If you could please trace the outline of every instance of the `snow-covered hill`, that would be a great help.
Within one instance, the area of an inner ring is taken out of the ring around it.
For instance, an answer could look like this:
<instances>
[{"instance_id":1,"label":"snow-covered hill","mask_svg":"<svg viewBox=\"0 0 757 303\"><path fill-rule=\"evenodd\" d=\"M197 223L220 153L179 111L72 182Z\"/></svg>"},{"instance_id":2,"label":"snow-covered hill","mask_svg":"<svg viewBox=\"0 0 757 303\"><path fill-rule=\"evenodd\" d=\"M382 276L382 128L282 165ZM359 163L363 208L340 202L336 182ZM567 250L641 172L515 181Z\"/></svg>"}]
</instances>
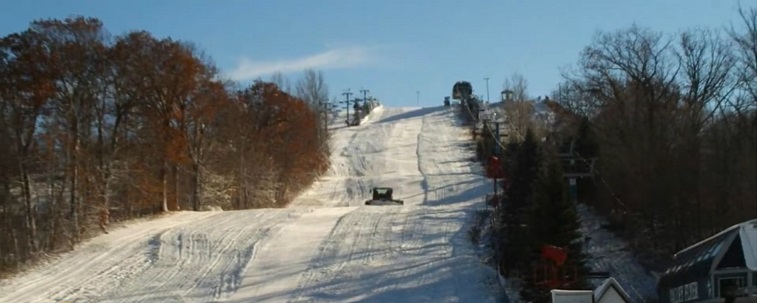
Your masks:
<instances>
[{"instance_id":1,"label":"snow-covered hill","mask_svg":"<svg viewBox=\"0 0 757 303\"><path fill-rule=\"evenodd\" d=\"M177 212L155 220L136 223L88 241L76 250L12 279L0 282L0 302L356 302L496 302L503 295L493 284L497 277L493 270L480 263L467 234L477 207L482 207L482 197L489 189L489 184L469 160L471 152L462 147L468 140L465 129L456 126L453 112L443 108L389 108L379 107L359 126L335 130L332 139L332 169L288 208L217 212ZM405 199L405 206L362 206L372 186L394 186L396 198Z\"/></svg>"}]
</instances>

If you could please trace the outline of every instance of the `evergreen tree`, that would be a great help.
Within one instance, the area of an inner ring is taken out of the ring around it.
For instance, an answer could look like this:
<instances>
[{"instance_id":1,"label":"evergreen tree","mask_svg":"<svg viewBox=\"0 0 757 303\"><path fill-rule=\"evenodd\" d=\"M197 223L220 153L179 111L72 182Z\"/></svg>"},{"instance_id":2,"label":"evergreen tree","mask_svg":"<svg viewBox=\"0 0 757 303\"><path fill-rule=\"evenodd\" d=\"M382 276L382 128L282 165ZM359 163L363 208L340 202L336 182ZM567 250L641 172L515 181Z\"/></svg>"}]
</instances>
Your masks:
<instances>
[{"instance_id":1,"label":"evergreen tree","mask_svg":"<svg viewBox=\"0 0 757 303\"><path fill-rule=\"evenodd\" d=\"M540 174L534 185L534 191L531 201L533 206L530 215L530 219L533 226L534 237L541 243L553 245L560 247L566 246L576 239L580 237L579 225L578 217L573 203L569 200L566 181L563 177L563 172L558 161L554 160L549 160Z\"/></svg>"},{"instance_id":2,"label":"evergreen tree","mask_svg":"<svg viewBox=\"0 0 757 303\"><path fill-rule=\"evenodd\" d=\"M561 287L571 289L581 289L587 286L583 277L587 271L585 265L585 256L582 250L582 236L580 232L580 222L575 206L568 198L567 185L563 177L563 172L557 160L549 160L545 164L533 186L533 194L531 198L531 210L529 214L529 224L530 228L532 258L529 263L534 267L543 264L539 252L542 245L551 245L566 248L568 252L568 257L564 266L573 277L575 275L572 269L576 269L578 278L575 282ZM521 293L522 299L532 302L548 302L549 296L549 289L539 284L544 277L529 277L524 283Z\"/></svg>"},{"instance_id":3,"label":"evergreen tree","mask_svg":"<svg viewBox=\"0 0 757 303\"><path fill-rule=\"evenodd\" d=\"M515 159L508 160L509 172L511 180L511 186L505 193L503 210L500 219L503 225L504 231L501 235L501 247L503 262L506 272L513 270L529 270L524 264L529 254L529 237L528 215L530 199L532 192L532 185L537 175L540 159L538 144L532 131L528 129L525 139L517 148L513 155Z\"/></svg>"},{"instance_id":4,"label":"evergreen tree","mask_svg":"<svg viewBox=\"0 0 757 303\"><path fill-rule=\"evenodd\" d=\"M505 249L506 245L505 230L508 219L506 218L507 212L505 207L498 207L494 215L496 219L493 228L494 237L492 237L495 254L495 258L500 261L499 266L500 266L499 270L505 275L509 275L508 268L505 267L504 260L507 260L506 255L507 251ZM517 156L520 145L518 142L511 140L507 144L503 154L503 158L501 162L504 170L509 177L512 178L515 165L515 160ZM507 205L509 202L508 191L510 190L503 186L505 190L500 196L499 205Z\"/></svg>"}]
</instances>

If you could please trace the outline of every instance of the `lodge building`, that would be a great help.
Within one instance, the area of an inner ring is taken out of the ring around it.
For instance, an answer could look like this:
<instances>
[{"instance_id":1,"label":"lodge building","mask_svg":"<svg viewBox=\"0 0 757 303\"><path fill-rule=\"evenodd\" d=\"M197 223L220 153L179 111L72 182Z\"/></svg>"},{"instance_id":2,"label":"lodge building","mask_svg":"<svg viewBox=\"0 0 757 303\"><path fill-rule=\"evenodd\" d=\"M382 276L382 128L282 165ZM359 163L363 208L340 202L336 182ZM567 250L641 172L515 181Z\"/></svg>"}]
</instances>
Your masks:
<instances>
[{"instance_id":1,"label":"lodge building","mask_svg":"<svg viewBox=\"0 0 757 303\"><path fill-rule=\"evenodd\" d=\"M757 219L735 225L711 237L693 245L675 254L670 266L660 278L658 285L658 298L660 303L724 302L724 298L730 293L734 293L736 297L747 297L757 300ZM741 301L747 298L740 298L737 302Z\"/></svg>"}]
</instances>

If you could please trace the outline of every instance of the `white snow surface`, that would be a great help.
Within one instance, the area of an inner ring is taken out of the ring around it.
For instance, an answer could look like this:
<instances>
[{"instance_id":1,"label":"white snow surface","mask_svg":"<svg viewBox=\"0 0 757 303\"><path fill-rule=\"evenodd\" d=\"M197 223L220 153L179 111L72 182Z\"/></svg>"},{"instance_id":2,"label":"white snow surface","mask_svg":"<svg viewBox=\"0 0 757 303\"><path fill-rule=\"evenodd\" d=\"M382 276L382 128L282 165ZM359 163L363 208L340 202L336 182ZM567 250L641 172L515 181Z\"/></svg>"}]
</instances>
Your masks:
<instances>
[{"instance_id":1,"label":"white snow surface","mask_svg":"<svg viewBox=\"0 0 757 303\"><path fill-rule=\"evenodd\" d=\"M622 239L601 227L606 221L585 204L579 204L577 208L581 219L581 230L583 235L591 237L586 251L590 257L587 264L593 271L607 271L625 291L628 295L631 301L640 303L657 301L657 284L658 280L654 273L647 270L640 264L635 256L631 253L627 243ZM594 280L594 287L598 286L604 281Z\"/></svg>"},{"instance_id":2,"label":"white snow surface","mask_svg":"<svg viewBox=\"0 0 757 303\"><path fill-rule=\"evenodd\" d=\"M332 135L332 168L288 208L213 212L176 212L155 220L136 222L84 242L75 250L10 279L0 281L0 302L405 302L495 302L501 300L503 292L491 283L497 279L495 271L481 263L467 234L476 211L483 206L483 197L490 189L490 183L483 178L477 165L469 161L473 152L463 147L469 140L465 129L457 127L454 112L444 108L392 108L378 107L356 127L336 127ZM395 198L406 200L404 206L363 206L373 186L393 186Z\"/></svg>"}]
</instances>

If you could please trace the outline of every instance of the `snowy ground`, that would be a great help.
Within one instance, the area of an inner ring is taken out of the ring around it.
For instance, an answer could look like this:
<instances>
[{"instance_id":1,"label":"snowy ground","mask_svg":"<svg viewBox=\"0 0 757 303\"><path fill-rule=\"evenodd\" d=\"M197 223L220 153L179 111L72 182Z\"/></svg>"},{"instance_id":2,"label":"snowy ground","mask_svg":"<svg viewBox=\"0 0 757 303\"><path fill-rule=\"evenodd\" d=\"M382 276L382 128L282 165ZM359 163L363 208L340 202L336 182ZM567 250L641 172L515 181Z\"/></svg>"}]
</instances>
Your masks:
<instances>
[{"instance_id":1,"label":"snowy ground","mask_svg":"<svg viewBox=\"0 0 757 303\"><path fill-rule=\"evenodd\" d=\"M587 247L587 251L590 256L588 265L595 271L607 271L624 289L634 302L657 302L657 278L643 267L630 252L625 241L600 226L606 222L585 205L579 203L578 208L581 219L581 230L584 235L591 238ZM595 284L600 284L602 280L594 280Z\"/></svg>"},{"instance_id":2,"label":"snowy ground","mask_svg":"<svg viewBox=\"0 0 757 303\"><path fill-rule=\"evenodd\" d=\"M332 170L288 208L217 212L181 212L148 222L136 223L90 240L77 249L41 267L0 283L0 301L6 302L388 302L494 302L501 299L502 294L492 283L497 277L493 270L481 264L467 234L477 208L483 207L483 197L489 190L488 183L470 161L470 150L461 147L469 142L465 129L455 126L454 113L443 108L389 108L379 107L358 127L340 128L333 133ZM392 186L396 197L405 200L405 206L363 206L372 186Z\"/></svg>"}]
</instances>

